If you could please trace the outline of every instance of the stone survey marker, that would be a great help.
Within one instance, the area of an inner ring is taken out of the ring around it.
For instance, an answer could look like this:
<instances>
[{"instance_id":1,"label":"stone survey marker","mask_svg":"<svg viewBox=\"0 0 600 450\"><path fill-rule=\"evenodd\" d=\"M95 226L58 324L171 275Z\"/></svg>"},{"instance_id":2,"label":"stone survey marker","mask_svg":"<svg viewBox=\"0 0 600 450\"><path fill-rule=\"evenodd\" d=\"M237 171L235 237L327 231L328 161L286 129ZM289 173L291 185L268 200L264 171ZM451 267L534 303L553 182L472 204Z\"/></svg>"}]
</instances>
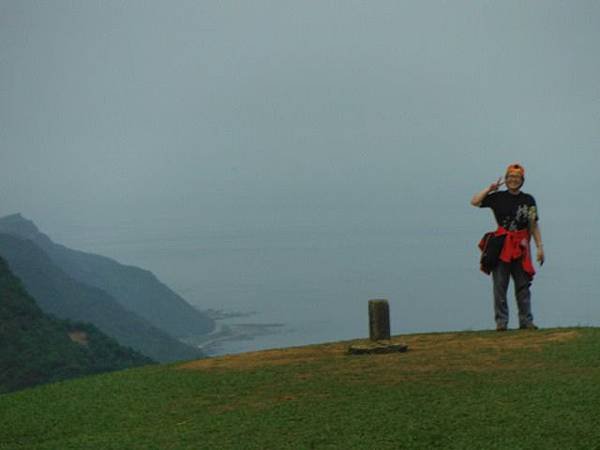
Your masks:
<instances>
[{"instance_id":1,"label":"stone survey marker","mask_svg":"<svg viewBox=\"0 0 600 450\"><path fill-rule=\"evenodd\" d=\"M387 300L383 299L370 300L368 309L369 315L369 342L350 345L348 352L351 354L376 354L398 352L405 352L409 349L407 345L400 343L395 343L391 341L389 310L389 304Z\"/></svg>"}]
</instances>

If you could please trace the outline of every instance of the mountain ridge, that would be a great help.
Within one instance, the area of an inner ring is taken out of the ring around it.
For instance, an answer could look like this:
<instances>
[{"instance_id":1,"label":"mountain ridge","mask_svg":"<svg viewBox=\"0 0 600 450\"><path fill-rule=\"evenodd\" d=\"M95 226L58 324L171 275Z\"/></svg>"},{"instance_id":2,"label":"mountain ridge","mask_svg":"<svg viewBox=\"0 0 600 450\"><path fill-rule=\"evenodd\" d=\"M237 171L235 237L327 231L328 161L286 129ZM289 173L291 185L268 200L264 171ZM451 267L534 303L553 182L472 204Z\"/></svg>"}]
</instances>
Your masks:
<instances>
[{"instance_id":1,"label":"mountain ridge","mask_svg":"<svg viewBox=\"0 0 600 450\"><path fill-rule=\"evenodd\" d=\"M146 320L151 324L173 336L179 338L210 333L215 327L214 320L191 305L158 279L152 272L135 266L122 264L108 257L73 249L54 242L36 226L34 222L26 218L19 212L0 218L0 232L30 240L42 248L55 264L71 277L90 286L104 290L123 306Z\"/></svg>"},{"instance_id":2,"label":"mountain ridge","mask_svg":"<svg viewBox=\"0 0 600 450\"><path fill-rule=\"evenodd\" d=\"M19 277L29 292L37 301L44 312L62 319L90 322L123 345L130 347L159 362L169 362L203 357L204 353L198 349L185 344L125 308L106 292L101 289L80 282L67 274L58 267L44 251L31 240L7 234L0 233L0 255L6 259L12 272Z\"/></svg>"}]
</instances>

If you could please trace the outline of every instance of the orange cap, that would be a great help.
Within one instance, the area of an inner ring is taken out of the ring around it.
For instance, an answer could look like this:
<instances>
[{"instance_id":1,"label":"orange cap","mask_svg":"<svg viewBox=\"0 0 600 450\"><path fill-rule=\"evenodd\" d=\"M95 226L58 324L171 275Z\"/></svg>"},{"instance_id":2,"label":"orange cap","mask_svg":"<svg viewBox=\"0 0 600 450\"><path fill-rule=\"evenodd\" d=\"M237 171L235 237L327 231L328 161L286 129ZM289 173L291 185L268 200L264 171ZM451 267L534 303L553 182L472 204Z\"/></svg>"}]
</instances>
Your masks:
<instances>
[{"instance_id":1,"label":"orange cap","mask_svg":"<svg viewBox=\"0 0 600 450\"><path fill-rule=\"evenodd\" d=\"M507 176L511 173L515 173L520 175L523 179L525 176L525 170L523 166L517 163L513 163L508 166L506 170L506 175L504 176Z\"/></svg>"}]
</instances>

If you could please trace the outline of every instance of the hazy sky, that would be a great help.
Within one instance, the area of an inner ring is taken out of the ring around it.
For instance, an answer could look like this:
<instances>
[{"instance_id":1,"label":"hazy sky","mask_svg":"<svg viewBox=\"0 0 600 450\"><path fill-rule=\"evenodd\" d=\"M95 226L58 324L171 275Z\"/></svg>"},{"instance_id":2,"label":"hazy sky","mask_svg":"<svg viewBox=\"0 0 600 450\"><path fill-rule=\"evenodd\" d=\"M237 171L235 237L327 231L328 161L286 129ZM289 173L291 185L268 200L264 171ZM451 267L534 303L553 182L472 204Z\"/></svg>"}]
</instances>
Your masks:
<instances>
[{"instance_id":1,"label":"hazy sky","mask_svg":"<svg viewBox=\"0 0 600 450\"><path fill-rule=\"evenodd\" d=\"M583 207L587 218L600 219L596 197L600 187L600 2L594 1L231 1L0 1L0 215L19 211L51 231L74 222L107 224L134 216L148 222L169 216L182 220L193 217L221 222L251 220L252 214L279 214L283 217L315 217L337 210L351 210L431 221L464 216L470 196L502 174L506 165L518 159L528 170L526 190L537 195L542 219L566 220Z\"/></svg>"}]
</instances>

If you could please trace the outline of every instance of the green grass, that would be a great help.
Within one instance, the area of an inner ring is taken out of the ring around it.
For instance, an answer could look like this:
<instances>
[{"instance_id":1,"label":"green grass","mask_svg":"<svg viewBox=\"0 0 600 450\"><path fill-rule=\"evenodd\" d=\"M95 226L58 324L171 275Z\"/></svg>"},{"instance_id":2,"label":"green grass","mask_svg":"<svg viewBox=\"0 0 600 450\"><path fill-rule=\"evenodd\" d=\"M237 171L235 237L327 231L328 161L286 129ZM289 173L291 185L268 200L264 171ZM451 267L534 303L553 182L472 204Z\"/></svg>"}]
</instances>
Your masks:
<instances>
[{"instance_id":1,"label":"green grass","mask_svg":"<svg viewBox=\"0 0 600 450\"><path fill-rule=\"evenodd\" d=\"M212 359L183 370L179 364L153 366L57 383L0 396L0 449L251 449L319 449L474 448L531 449L600 448L600 329L580 328L536 331L476 332L398 336L394 340L409 343L409 352L401 354L350 356L343 353L349 343L337 343Z\"/></svg>"}]
</instances>

